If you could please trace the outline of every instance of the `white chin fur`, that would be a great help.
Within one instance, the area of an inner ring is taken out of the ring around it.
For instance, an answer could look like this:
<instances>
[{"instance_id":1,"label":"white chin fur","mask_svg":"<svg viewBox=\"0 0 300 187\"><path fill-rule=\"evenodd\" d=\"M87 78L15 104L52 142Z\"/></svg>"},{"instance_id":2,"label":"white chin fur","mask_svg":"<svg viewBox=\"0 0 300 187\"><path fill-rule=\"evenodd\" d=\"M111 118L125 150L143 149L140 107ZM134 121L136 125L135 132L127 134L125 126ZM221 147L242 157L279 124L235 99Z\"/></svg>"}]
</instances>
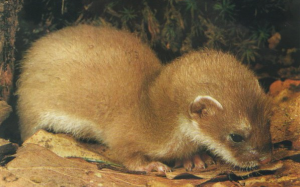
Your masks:
<instances>
[{"instance_id":1,"label":"white chin fur","mask_svg":"<svg viewBox=\"0 0 300 187\"><path fill-rule=\"evenodd\" d=\"M179 119L181 133L188 137L191 141L197 143L201 148L201 146L205 147L214 153L215 155L220 157L225 161L235 166L243 167L235 158L230 151L225 148L221 143L215 140L211 137L205 134L199 127L198 123L194 121L191 121L182 116Z\"/></svg>"}]
</instances>

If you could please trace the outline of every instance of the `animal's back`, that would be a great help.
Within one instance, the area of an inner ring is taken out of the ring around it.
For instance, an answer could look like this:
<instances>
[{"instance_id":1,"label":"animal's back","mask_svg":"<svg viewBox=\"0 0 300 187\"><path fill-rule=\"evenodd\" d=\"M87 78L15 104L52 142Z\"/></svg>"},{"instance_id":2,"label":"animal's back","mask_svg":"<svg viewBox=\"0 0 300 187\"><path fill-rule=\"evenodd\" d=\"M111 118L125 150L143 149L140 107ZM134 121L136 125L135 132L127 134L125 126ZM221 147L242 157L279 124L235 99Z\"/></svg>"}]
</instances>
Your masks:
<instances>
[{"instance_id":1,"label":"animal's back","mask_svg":"<svg viewBox=\"0 0 300 187\"><path fill-rule=\"evenodd\" d=\"M47 127L56 131L71 132L78 137L97 137L101 135L101 129L106 124L113 120L118 120L110 113L119 113L121 116L124 109L128 110L127 113L133 113L137 110L140 97L142 93L142 87L157 73L161 66L159 61L147 46L143 44L133 35L123 31L119 31L111 28L102 28L84 25L69 27L50 34L34 43L21 64L22 72L19 79L17 93L19 97L18 104L18 111L20 118L22 139L25 139L34 133L37 129ZM95 126L100 131L95 131Z\"/></svg>"}]
</instances>

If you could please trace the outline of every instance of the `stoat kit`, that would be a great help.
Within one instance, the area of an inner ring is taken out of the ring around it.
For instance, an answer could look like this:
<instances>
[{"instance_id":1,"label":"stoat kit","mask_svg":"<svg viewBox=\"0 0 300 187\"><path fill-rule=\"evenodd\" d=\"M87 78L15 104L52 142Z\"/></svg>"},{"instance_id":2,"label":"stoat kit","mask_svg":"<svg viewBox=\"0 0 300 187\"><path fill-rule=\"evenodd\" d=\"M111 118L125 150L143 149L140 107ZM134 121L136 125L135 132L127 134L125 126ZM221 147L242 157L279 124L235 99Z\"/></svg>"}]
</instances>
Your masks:
<instances>
[{"instance_id":1,"label":"stoat kit","mask_svg":"<svg viewBox=\"0 0 300 187\"><path fill-rule=\"evenodd\" d=\"M230 164L243 168L252 168L271 160L271 144L268 120L270 108L268 98L260 87L255 75L239 62L230 54L209 50L191 52L163 67L159 60L149 47L141 42L132 34L111 28L81 25L65 28L56 32L51 33L35 42L29 50L21 63L21 73L18 83L18 103L17 107L20 120L21 137L24 141L40 129L47 129L56 132L70 133L77 138L84 138L97 140L109 147L115 161L122 164L131 170L150 171L169 171L169 167L162 163L166 161L182 161L187 169L203 167L203 163L198 155L204 147Z\"/></svg>"}]
</instances>

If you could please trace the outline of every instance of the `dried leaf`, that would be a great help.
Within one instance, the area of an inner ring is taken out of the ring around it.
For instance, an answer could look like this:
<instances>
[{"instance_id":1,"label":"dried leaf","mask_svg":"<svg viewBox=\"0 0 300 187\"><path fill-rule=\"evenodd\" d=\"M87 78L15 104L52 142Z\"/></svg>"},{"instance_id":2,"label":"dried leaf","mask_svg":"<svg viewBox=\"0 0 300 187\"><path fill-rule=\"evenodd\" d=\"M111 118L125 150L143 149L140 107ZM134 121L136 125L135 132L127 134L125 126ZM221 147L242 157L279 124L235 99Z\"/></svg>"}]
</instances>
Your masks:
<instances>
[{"instance_id":1,"label":"dried leaf","mask_svg":"<svg viewBox=\"0 0 300 187\"><path fill-rule=\"evenodd\" d=\"M95 146L90 145L91 148L89 149L88 144L81 143L76 140L71 136L66 134L56 134L50 133L44 130L40 130L31 137L24 142L23 145L30 144L36 144L46 148L52 151L58 155L62 157L76 157L94 160L104 161L107 162L111 162L111 160L110 160L104 156L101 156L105 154L104 153L102 149L102 153L101 150L102 148L103 150L103 146L99 144ZM98 150L98 152L97 152L90 150L91 149Z\"/></svg>"},{"instance_id":2,"label":"dried leaf","mask_svg":"<svg viewBox=\"0 0 300 187\"><path fill-rule=\"evenodd\" d=\"M5 145L10 143L8 140L2 139L0 137L0 146Z\"/></svg>"},{"instance_id":3,"label":"dried leaf","mask_svg":"<svg viewBox=\"0 0 300 187\"><path fill-rule=\"evenodd\" d=\"M7 187L26 187L24 186L28 187L32 187L37 186L36 184L31 181L21 177L18 177L9 171L5 168L4 167L0 167L0 186Z\"/></svg>"},{"instance_id":4,"label":"dried leaf","mask_svg":"<svg viewBox=\"0 0 300 187\"><path fill-rule=\"evenodd\" d=\"M294 149L300 149L300 125L299 127L300 121L300 93L295 90L291 89L291 85L299 85L300 83L297 81L288 80L284 82L278 82L280 81L275 82L270 86L272 95L273 95L274 99L273 99L275 106L273 109L273 114L271 118L271 126L272 142L274 143L281 142L286 140L291 141Z\"/></svg>"},{"instance_id":5,"label":"dried leaf","mask_svg":"<svg viewBox=\"0 0 300 187\"><path fill-rule=\"evenodd\" d=\"M7 164L6 169L2 168L0 171L0 175L5 176L0 178L0 184L4 186L33 186L37 185L46 186L119 186L173 186L193 186L202 182L200 180L170 180L165 178L148 175L135 175L118 172L106 169L98 170L96 164L89 163L81 159L69 159L60 157L51 151L43 147L33 144L28 143L19 149L14 160ZM18 183L19 180L26 181L23 183ZM8 180L9 176L11 176L12 180Z\"/></svg>"},{"instance_id":6,"label":"dried leaf","mask_svg":"<svg viewBox=\"0 0 300 187\"><path fill-rule=\"evenodd\" d=\"M286 187L299 186L300 184L300 173L299 166L300 168L300 163L296 163L291 161L285 161L283 167L274 174L276 175L261 176L253 178L250 178L246 180L239 182L245 186L254 187L258 186L275 187L279 186L282 187L282 186Z\"/></svg>"},{"instance_id":7,"label":"dried leaf","mask_svg":"<svg viewBox=\"0 0 300 187\"><path fill-rule=\"evenodd\" d=\"M277 33L274 33L268 40L270 50L271 49L275 49L276 47L279 43L281 39L281 35L280 34L276 32Z\"/></svg>"},{"instance_id":8,"label":"dried leaf","mask_svg":"<svg viewBox=\"0 0 300 187\"><path fill-rule=\"evenodd\" d=\"M282 167L282 162L275 162L277 163L273 163L261 166L259 169L250 171L238 171L232 170L231 166L223 165L213 166L199 171L187 172L183 169L179 169L174 171L174 172L167 173L167 178L172 179L185 177L183 178L197 178L208 179L212 180L215 178L217 178L225 180L229 174L233 174L240 177L246 177L253 174L259 173L262 171L274 171Z\"/></svg>"},{"instance_id":9,"label":"dried leaf","mask_svg":"<svg viewBox=\"0 0 300 187\"><path fill-rule=\"evenodd\" d=\"M278 96L279 93L284 90L287 89L291 88L292 84L293 85L297 86L300 85L300 81L299 80L295 80L287 79L284 81L278 80L274 82L271 84L269 92L271 96Z\"/></svg>"}]
</instances>

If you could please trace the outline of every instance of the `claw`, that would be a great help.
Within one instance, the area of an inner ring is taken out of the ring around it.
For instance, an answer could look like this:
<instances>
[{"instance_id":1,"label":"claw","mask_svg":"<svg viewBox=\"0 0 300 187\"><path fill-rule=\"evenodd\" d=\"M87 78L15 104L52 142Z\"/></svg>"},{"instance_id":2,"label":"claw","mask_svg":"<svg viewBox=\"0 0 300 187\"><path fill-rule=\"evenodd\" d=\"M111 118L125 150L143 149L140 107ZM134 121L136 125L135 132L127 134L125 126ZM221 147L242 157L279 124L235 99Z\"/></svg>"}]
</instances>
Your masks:
<instances>
[{"instance_id":1,"label":"claw","mask_svg":"<svg viewBox=\"0 0 300 187\"><path fill-rule=\"evenodd\" d=\"M197 154L195 155L194 155L192 159L193 159L194 167L195 170L201 169L205 169L206 168L206 164L205 163L201 157L201 156Z\"/></svg>"},{"instance_id":2,"label":"claw","mask_svg":"<svg viewBox=\"0 0 300 187\"><path fill-rule=\"evenodd\" d=\"M204 161L205 160L207 159L203 159L202 156L204 157L206 155L202 155L196 154L188 158L180 160L177 160L175 164L175 168L181 167L182 166L188 171L204 169L206 168L206 165Z\"/></svg>"},{"instance_id":3,"label":"claw","mask_svg":"<svg viewBox=\"0 0 300 187\"><path fill-rule=\"evenodd\" d=\"M169 167L164 164L160 162L152 162L148 164L149 165L139 167L135 170L142 171L146 171L148 173L154 171L161 173L171 172L172 171Z\"/></svg>"},{"instance_id":4,"label":"claw","mask_svg":"<svg viewBox=\"0 0 300 187\"><path fill-rule=\"evenodd\" d=\"M187 171L192 171L193 167L193 161L190 159L184 159L183 162L183 166L186 170Z\"/></svg>"}]
</instances>

